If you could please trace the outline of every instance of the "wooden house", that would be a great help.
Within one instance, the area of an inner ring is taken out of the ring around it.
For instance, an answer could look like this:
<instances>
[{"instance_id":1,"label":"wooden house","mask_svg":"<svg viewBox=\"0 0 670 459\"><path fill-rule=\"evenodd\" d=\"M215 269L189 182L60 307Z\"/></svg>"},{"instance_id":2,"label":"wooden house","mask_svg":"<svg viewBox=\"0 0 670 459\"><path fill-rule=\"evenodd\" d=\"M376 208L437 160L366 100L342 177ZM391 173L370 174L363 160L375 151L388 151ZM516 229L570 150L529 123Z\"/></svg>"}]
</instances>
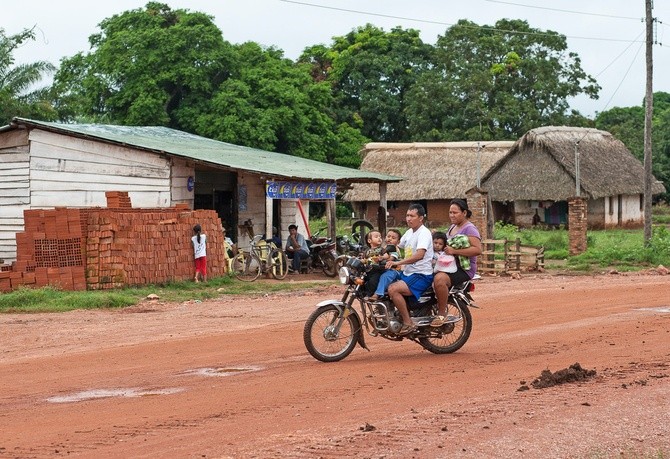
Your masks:
<instances>
[{"instance_id":1,"label":"wooden house","mask_svg":"<svg viewBox=\"0 0 670 459\"><path fill-rule=\"evenodd\" d=\"M16 258L16 233L22 231L24 210L63 207L104 207L107 201L106 192L118 191L127 192L134 207L163 208L180 204L192 209L212 209L217 211L230 236L242 247L248 246L252 234L270 234L274 225L287 233L286 228L292 223L307 226L309 200L326 200L334 210L335 189L359 182L373 182L382 185L402 179L384 174L341 167L297 157L220 142L164 127L142 127L84 124L62 124L15 118L11 124L0 128L0 257L9 262Z\"/></svg>"},{"instance_id":2,"label":"wooden house","mask_svg":"<svg viewBox=\"0 0 670 459\"><path fill-rule=\"evenodd\" d=\"M548 126L530 130L512 146L508 154L503 157L483 175L482 186L488 193L493 204L494 218L511 222L521 226L531 226L534 222L549 225L567 224L568 198L578 196L587 199L588 224L589 228L640 227L644 222L643 200L644 186L644 168L640 161L632 155L623 143L607 132L589 128ZM654 179L651 193L656 194L664 192L664 186ZM576 183L580 183L578 195Z\"/></svg>"}]
</instances>

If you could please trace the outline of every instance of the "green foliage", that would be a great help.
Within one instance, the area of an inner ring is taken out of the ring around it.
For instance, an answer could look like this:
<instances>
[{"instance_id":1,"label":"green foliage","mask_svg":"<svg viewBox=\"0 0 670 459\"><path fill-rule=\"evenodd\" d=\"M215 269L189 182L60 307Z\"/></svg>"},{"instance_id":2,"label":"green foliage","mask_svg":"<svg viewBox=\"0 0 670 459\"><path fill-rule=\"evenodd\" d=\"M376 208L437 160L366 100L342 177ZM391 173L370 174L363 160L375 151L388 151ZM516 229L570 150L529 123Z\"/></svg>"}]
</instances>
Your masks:
<instances>
[{"instance_id":1,"label":"green foliage","mask_svg":"<svg viewBox=\"0 0 670 459\"><path fill-rule=\"evenodd\" d=\"M220 30L214 25L210 16L185 10L172 10L165 4L150 2L145 8L128 11L104 20L100 24L101 32L89 38L92 52L85 55L81 53L64 60L55 78L54 90L58 95L61 108L61 117L65 119L83 116L96 121L127 125L162 125L179 128L178 115L181 110L209 97L213 89L225 78L230 56L230 45L224 42Z\"/></svg>"},{"instance_id":2,"label":"green foliage","mask_svg":"<svg viewBox=\"0 0 670 459\"><path fill-rule=\"evenodd\" d=\"M23 31L10 37L6 35L4 29L0 28L0 126L8 124L13 117L22 117L52 120L56 119L56 113L49 96L48 88L34 88L42 79L54 71L54 66L50 63L43 61L38 61L28 64L15 65L13 53L16 49L27 41L35 38L33 29Z\"/></svg>"},{"instance_id":3,"label":"green foliage","mask_svg":"<svg viewBox=\"0 0 670 459\"><path fill-rule=\"evenodd\" d=\"M652 223L658 225L663 224L670 225L670 206L666 203L662 202L652 207Z\"/></svg>"},{"instance_id":4,"label":"green foliage","mask_svg":"<svg viewBox=\"0 0 670 459\"><path fill-rule=\"evenodd\" d=\"M581 94L596 98L599 88L594 79L582 70L580 58L574 53L567 52L566 37L555 32L531 28L526 21L502 19L492 27L482 26L463 19L439 37L431 60L433 67L421 75L409 93L408 116L413 140L433 141L466 140L515 140L531 129L539 126L567 124L568 119L573 125L587 124L587 120L575 112L569 113L568 99Z\"/></svg>"},{"instance_id":5,"label":"green foliage","mask_svg":"<svg viewBox=\"0 0 670 459\"><path fill-rule=\"evenodd\" d=\"M359 131L344 124L338 126L328 112L333 105L333 98L328 83L313 82L307 65L297 65L282 56L281 52L272 48L264 49L254 43L245 44L233 47L236 59L230 78L221 84L211 100L203 106L199 113L183 118L182 122L187 129L202 135L224 141L271 151L276 151L339 165L357 167L361 162L357 152L366 141Z\"/></svg>"},{"instance_id":6,"label":"green foliage","mask_svg":"<svg viewBox=\"0 0 670 459\"><path fill-rule=\"evenodd\" d=\"M399 142L410 140L406 114L407 94L419 76L429 65L431 46L423 43L418 30L396 27L388 32L369 23L343 36L334 37L332 45L328 48L322 45L307 47L299 60L310 65L312 77L317 81L326 81L331 84L336 103L335 110L337 121L361 129L363 136L379 141Z\"/></svg>"},{"instance_id":7,"label":"green foliage","mask_svg":"<svg viewBox=\"0 0 670 459\"><path fill-rule=\"evenodd\" d=\"M670 202L670 94L658 91L654 96L654 108L652 122L652 172L655 178L662 181L667 191L661 195L660 199ZM644 105L622 108L616 107L598 114L595 119L595 124L597 128L611 133L625 144L632 154L642 161L644 160L644 122L645 112Z\"/></svg>"}]
</instances>

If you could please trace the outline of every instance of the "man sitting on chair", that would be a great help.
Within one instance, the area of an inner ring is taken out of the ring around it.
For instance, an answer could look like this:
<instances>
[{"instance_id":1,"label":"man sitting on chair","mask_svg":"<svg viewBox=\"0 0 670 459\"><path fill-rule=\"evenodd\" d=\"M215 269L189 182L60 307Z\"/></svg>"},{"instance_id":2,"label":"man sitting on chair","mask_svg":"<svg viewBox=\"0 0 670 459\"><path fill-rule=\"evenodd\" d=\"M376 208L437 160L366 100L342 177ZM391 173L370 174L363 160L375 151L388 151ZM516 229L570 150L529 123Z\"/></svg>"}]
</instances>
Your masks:
<instances>
[{"instance_id":1,"label":"man sitting on chair","mask_svg":"<svg viewBox=\"0 0 670 459\"><path fill-rule=\"evenodd\" d=\"M298 227L294 224L288 226L289 231L289 235L286 242L285 251L288 257L292 259L292 269L288 272L299 273L302 260L309 258L309 249L304 236L297 231Z\"/></svg>"}]
</instances>

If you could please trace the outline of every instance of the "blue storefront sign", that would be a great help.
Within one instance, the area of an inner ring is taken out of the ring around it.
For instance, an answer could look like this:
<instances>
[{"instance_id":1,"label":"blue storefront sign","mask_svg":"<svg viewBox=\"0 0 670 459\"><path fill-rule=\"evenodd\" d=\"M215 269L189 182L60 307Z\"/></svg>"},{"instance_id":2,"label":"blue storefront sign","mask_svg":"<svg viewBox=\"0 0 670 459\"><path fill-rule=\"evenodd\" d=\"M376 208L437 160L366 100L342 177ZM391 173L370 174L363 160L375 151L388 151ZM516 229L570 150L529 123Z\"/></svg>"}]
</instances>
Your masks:
<instances>
[{"instance_id":1,"label":"blue storefront sign","mask_svg":"<svg viewBox=\"0 0 670 459\"><path fill-rule=\"evenodd\" d=\"M274 199L335 199L336 195L336 182L288 182L266 181L266 193L267 197Z\"/></svg>"}]
</instances>

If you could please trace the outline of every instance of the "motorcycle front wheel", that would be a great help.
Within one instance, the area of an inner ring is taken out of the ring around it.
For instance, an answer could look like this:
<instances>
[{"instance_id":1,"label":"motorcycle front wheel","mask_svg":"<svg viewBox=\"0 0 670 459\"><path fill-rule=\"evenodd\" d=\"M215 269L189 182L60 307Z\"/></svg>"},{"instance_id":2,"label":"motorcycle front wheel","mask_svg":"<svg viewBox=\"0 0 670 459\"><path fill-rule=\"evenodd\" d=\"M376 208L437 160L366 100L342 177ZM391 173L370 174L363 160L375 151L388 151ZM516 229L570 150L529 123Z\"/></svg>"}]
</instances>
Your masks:
<instances>
[{"instance_id":1,"label":"motorcycle front wheel","mask_svg":"<svg viewBox=\"0 0 670 459\"><path fill-rule=\"evenodd\" d=\"M331 253L327 253L322 256L322 260L323 266L322 268L325 275L329 277L335 277L338 273L338 269L336 259Z\"/></svg>"},{"instance_id":2,"label":"motorcycle front wheel","mask_svg":"<svg viewBox=\"0 0 670 459\"><path fill-rule=\"evenodd\" d=\"M451 323L446 323L438 328L432 328L430 331L430 336L418 338L420 343L426 350L436 354L442 354L453 353L462 347L467 341L470 335L472 328L472 319L471 314L467 306L461 306L454 304L449 304L447 311Z\"/></svg>"},{"instance_id":3,"label":"motorcycle front wheel","mask_svg":"<svg viewBox=\"0 0 670 459\"><path fill-rule=\"evenodd\" d=\"M355 318L355 313L343 318L335 305L329 305L317 309L310 315L305 324L303 334L304 343L309 353L316 359L323 362L335 362L346 358L353 350L358 340L358 333L360 333L360 326Z\"/></svg>"}]
</instances>

